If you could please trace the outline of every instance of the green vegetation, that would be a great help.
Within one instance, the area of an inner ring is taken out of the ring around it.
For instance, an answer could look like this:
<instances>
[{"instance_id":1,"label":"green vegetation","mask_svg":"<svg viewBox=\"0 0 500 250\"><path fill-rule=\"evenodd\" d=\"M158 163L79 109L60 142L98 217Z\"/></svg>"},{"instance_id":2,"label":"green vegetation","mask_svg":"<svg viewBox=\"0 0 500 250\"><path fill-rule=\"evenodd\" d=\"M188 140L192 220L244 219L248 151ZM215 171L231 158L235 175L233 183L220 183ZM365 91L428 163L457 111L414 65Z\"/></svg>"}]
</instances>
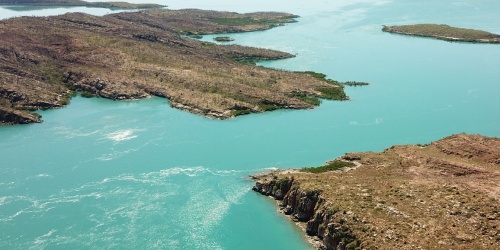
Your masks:
<instances>
[{"instance_id":1,"label":"green vegetation","mask_svg":"<svg viewBox=\"0 0 500 250\"><path fill-rule=\"evenodd\" d=\"M308 74L318 79L325 79L326 77L326 75L325 74L312 71L304 71L304 73Z\"/></svg>"},{"instance_id":2,"label":"green vegetation","mask_svg":"<svg viewBox=\"0 0 500 250\"><path fill-rule=\"evenodd\" d=\"M244 64L252 65L256 65L257 62L263 60L262 58L254 57L230 57L229 59L236 62Z\"/></svg>"},{"instance_id":3,"label":"green vegetation","mask_svg":"<svg viewBox=\"0 0 500 250\"><path fill-rule=\"evenodd\" d=\"M321 102L317 97L310 95L306 94L308 93L298 92L294 92L290 94L289 93L289 97L297 98L298 99L304 101L304 102L314 106L319 106Z\"/></svg>"},{"instance_id":4,"label":"green vegetation","mask_svg":"<svg viewBox=\"0 0 500 250\"><path fill-rule=\"evenodd\" d=\"M312 71L304 71L303 73L309 74L310 75L317 79L325 81L332 84L340 86L340 83L337 81L331 79L327 79L325 74Z\"/></svg>"},{"instance_id":5,"label":"green vegetation","mask_svg":"<svg viewBox=\"0 0 500 250\"><path fill-rule=\"evenodd\" d=\"M369 83L367 82L350 81L345 81L347 82L340 83L343 85L348 86L362 86L369 85Z\"/></svg>"},{"instance_id":6,"label":"green vegetation","mask_svg":"<svg viewBox=\"0 0 500 250\"><path fill-rule=\"evenodd\" d=\"M288 184L290 179L287 177L283 177L285 178L282 178L276 181L275 185L274 185L277 189L284 190L284 189Z\"/></svg>"},{"instance_id":7,"label":"green vegetation","mask_svg":"<svg viewBox=\"0 0 500 250\"><path fill-rule=\"evenodd\" d=\"M348 100L348 98L344 91L342 87L335 86L333 87L325 87L317 88L316 90L322 93L321 97L328 99L335 100Z\"/></svg>"},{"instance_id":8,"label":"green vegetation","mask_svg":"<svg viewBox=\"0 0 500 250\"><path fill-rule=\"evenodd\" d=\"M331 207L328 211L328 215L332 216L333 215L340 211L340 208L338 206L335 206Z\"/></svg>"},{"instance_id":9,"label":"green vegetation","mask_svg":"<svg viewBox=\"0 0 500 250\"><path fill-rule=\"evenodd\" d=\"M96 95L92 93L87 91L84 91L80 93L80 96L86 98L91 98L96 97Z\"/></svg>"},{"instance_id":10,"label":"green vegetation","mask_svg":"<svg viewBox=\"0 0 500 250\"><path fill-rule=\"evenodd\" d=\"M310 167L301 169L302 172L319 173L320 173L337 170L348 167L353 167L355 163L336 160L331 162L330 162L326 165L318 167Z\"/></svg>"},{"instance_id":11,"label":"green vegetation","mask_svg":"<svg viewBox=\"0 0 500 250\"><path fill-rule=\"evenodd\" d=\"M471 42L484 43L500 43L500 35L495 34L484 31L471 29L453 27L443 24L417 24L413 25L389 26L383 26L382 31L387 32L408 35L420 36L425 37L431 37L442 40L451 41Z\"/></svg>"},{"instance_id":12,"label":"green vegetation","mask_svg":"<svg viewBox=\"0 0 500 250\"><path fill-rule=\"evenodd\" d=\"M258 104L259 109L263 111L270 111L275 110L280 108L280 107L274 104L270 103L262 103Z\"/></svg>"},{"instance_id":13,"label":"green vegetation","mask_svg":"<svg viewBox=\"0 0 500 250\"><path fill-rule=\"evenodd\" d=\"M62 84L63 82L63 73L61 67L56 64L56 63L52 61L48 61L40 65L41 74L44 79L48 82L52 84Z\"/></svg>"},{"instance_id":14,"label":"green vegetation","mask_svg":"<svg viewBox=\"0 0 500 250\"><path fill-rule=\"evenodd\" d=\"M63 106L68 105L70 102L72 97L74 96L75 92L68 92L70 93L63 94L61 98L58 102L57 104Z\"/></svg>"},{"instance_id":15,"label":"green vegetation","mask_svg":"<svg viewBox=\"0 0 500 250\"><path fill-rule=\"evenodd\" d=\"M188 35L188 37L195 39L199 39L203 38L203 36L198 34L191 34L193 35Z\"/></svg>"},{"instance_id":16,"label":"green vegetation","mask_svg":"<svg viewBox=\"0 0 500 250\"><path fill-rule=\"evenodd\" d=\"M220 42L227 42L234 41L235 39L230 37L224 36L222 37L215 37L214 40Z\"/></svg>"},{"instance_id":17,"label":"green vegetation","mask_svg":"<svg viewBox=\"0 0 500 250\"><path fill-rule=\"evenodd\" d=\"M317 88L316 90L320 92L321 92L321 96L319 97L332 100L348 100L348 98L344 91L343 86L342 84L337 81L331 79L327 79L325 74L312 71L306 71L302 73L304 73L310 75L319 80L320 80L324 81L333 85L333 86L329 87L325 87ZM309 101L314 102L312 99Z\"/></svg>"}]
</instances>

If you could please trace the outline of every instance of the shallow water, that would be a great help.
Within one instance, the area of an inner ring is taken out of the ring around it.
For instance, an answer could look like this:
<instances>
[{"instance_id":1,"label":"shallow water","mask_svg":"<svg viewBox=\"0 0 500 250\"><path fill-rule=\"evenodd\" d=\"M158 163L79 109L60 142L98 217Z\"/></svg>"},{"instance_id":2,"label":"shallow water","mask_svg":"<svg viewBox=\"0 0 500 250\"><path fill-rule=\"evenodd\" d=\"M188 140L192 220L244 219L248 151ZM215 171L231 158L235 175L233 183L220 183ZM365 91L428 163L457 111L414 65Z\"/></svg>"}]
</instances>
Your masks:
<instances>
[{"instance_id":1,"label":"shallow water","mask_svg":"<svg viewBox=\"0 0 500 250\"><path fill-rule=\"evenodd\" d=\"M192 7L243 12L261 10L287 11L301 15L299 22L263 32L229 35L236 39L235 43L282 50L298 55L294 59L261 63L265 66L293 70L314 70L340 81L354 80L371 82L370 86L345 88L352 101L340 102L325 101L315 110L281 111L246 116L224 121L215 121L170 108L164 99L155 98L134 102L121 102L99 99L74 98L69 106L63 109L40 112L45 122L41 124L0 127L0 249L148 248L153 249L304 249L308 247L297 228L277 213L273 201L249 191L252 184L245 179L247 175L273 167L281 168L315 166L351 151L380 151L394 144L426 143L454 133L476 133L500 137L500 46L458 43L388 34L380 31L382 25L430 22L485 30L500 34L500 4L495 1L389 1L293 1L289 0L236 2L232 1L190 1L166 2L172 8ZM0 9L0 15L4 17L5 9Z\"/></svg>"}]
</instances>

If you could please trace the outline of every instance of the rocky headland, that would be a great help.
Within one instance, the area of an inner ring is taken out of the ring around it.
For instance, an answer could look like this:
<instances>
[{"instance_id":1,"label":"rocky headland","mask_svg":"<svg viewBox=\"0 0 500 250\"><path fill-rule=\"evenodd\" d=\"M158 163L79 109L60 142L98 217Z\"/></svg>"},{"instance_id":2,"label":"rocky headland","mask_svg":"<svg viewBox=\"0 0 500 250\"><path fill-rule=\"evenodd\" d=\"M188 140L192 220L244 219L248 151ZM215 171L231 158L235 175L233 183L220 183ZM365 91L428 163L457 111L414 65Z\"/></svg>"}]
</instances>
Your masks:
<instances>
[{"instance_id":1,"label":"rocky headland","mask_svg":"<svg viewBox=\"0 0 500 250\"><path fill-rule=\"evenodd\" d=\"M253 189L262 194L274 197L278 202L281 212L288 215L302 227L312 243L320 249L500 249L500 139L477 135L457 134L426 145L411 145L393 146L381 152L349 153L327 164L331 166L336 162L342 162L335 171L327 171L326 166L318 167L323 171L312 171L316 168L290 170L280 170L251 177L257 181Z\"/></svg>"},{"instance_id":2,"label":"rocky headland","mask_svg":"<svg viewBox=\"0 0 500 250\"><path fill-rule=\"evenodd\" d=\"M491 33L485 31L470 29L453 27L443 24L415 24L413 25L409 25L383 26L382 31L392 33L406 35L434 38L447 41L460 42L485 43L500 43L500 35Z\"/></svg>"},{"instance_id":3,"label":"rocky headland","mask_svg":"<svg viewBox=\"0 0 500 250\"><path fill-rule=\"evenodd\" d=\"M156 9L136 12L126 12L99 17L81 13L73 13L48 17L21 17L0 21L0 124L11 124L39 122L40 118L29 111L62 107L68 104L74 93L81 92L86 96L95 96L117 100L131 100L156 96L166 98L172 106L211 118L224 119L240 115L278 109L308 109L320 104L319 98L347 100L341 84L315 72L291 72L260 67L251 64L256 61L283 59L293 57L290 53L235 45L220 45L189 38L194 35L246 32L270 29L294 21L296 16L287 13L265 12L243 14L217 11Z\"/></svg>"}]
</instances>

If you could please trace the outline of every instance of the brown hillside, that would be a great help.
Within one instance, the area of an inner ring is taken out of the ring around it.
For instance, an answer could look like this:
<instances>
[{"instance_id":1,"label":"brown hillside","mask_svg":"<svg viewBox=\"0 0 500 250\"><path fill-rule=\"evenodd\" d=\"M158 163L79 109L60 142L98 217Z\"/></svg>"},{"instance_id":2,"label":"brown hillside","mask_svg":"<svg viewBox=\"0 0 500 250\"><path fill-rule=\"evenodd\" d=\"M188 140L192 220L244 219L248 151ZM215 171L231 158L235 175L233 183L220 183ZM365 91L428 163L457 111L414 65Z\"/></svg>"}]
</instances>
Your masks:
<instances>
[{"instance_id":1,"label":"brown hillside","mask_svg":"<svg viewBox=\"0 0 500 250\"><path fill-rule=\"evenodd\" d=\"M289 53L232 45L223 46L187 38L180 35L251 31L267 29L293 21L293 16L285 13L264 13L242 14L237 13L194 10L152 10L146 11L122 13L98 17L80 13L74 13L51 17L24 17L0 21L0 118L13 117L17 114L11 110L17 110L28 116L27 110L61 107L67 103L75 90L106 98L121 100L145 98L149 96L158 96L168 98L172 106L213 118L228 118L236 115L282 108L302 109L311 108L319 103L317 97L333 99L347 99L341 86L311 74L280 71L244 64L238 61L274 60L292 57ZM19 118L0 121L4 123L16 123L20 118Z\"/></svg>"},{"instance_id":2,"label":"brown hillside","mask_svg":"<svg viewBox=\"0 0 500 250\"><path fill-rule=\"evenodd\" d=\"M355 162L356 166L352 168L317 174L294 171L283 171L261 177L255 188L259 192L284 199L281 203L282 211L291 215L296 220L305 222L304 227L306 231L319 246L331 249L338 247L369 249L500 249L500 139L475 135L457 134L424 146L412 145L394 146L380 153L349 153L338 160Z\"/></svg>"}]
</instances>

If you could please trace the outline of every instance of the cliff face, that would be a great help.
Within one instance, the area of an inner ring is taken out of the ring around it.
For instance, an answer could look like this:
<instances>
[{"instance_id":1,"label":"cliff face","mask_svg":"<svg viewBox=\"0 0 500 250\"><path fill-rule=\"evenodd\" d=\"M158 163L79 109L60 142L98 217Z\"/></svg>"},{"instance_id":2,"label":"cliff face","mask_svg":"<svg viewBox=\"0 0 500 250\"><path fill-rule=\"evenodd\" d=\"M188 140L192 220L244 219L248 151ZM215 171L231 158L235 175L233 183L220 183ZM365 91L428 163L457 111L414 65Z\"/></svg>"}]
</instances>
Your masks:
<instances>
[{"instance_id":1,"label":"cliff face","mask_svg":"<svg viewBox=\"0 0 500 250\"><path fill-rule=\"evenodd\" d=\"M39 116L35 114L33 114L22 112L17 110L2 108L0 106L0 124L23 124L36 123L40 123L41 121Z\"/></svg>"},{"instance_id":2,"label":"cliff face","mask_svg":"<svg viewBox=\"0 0 500 250\"><path fill-rule=\"evenodd\" d=\"M290 215L318 245L322 249L500 249L500 139L476 135L456 134L425 145L407 145L393 146L381 152L348 153L339 160L355 162L355 166L345 169L320 173L313 173L285 170L259 176L253 190L277 198L281 212Z\"/></svg>"},{"instance_id":3,"label":"cliff face","mask_svg":"<svg viewBox=\"0 0 500 250\"><path fill-rule=\"evenodd\" d=\"M294 221L298 222L305 223L305 231L308 236L316 236L318 240L312 243L320 249L328 249L337 250L354 249L359 246L359 242L352 234L349 228L343 225L343 219L334 215L338 212L338 208L332 206L325 201L321 196L321 190L307 190L301 189L299 184L292 178L285 177L277 180L277 176L271 175L265 177L261 176L262 179L256 182L253 190L262 194L273 197L279 201L280 212L290 216Z\"/></svg>"}]
</instances>

